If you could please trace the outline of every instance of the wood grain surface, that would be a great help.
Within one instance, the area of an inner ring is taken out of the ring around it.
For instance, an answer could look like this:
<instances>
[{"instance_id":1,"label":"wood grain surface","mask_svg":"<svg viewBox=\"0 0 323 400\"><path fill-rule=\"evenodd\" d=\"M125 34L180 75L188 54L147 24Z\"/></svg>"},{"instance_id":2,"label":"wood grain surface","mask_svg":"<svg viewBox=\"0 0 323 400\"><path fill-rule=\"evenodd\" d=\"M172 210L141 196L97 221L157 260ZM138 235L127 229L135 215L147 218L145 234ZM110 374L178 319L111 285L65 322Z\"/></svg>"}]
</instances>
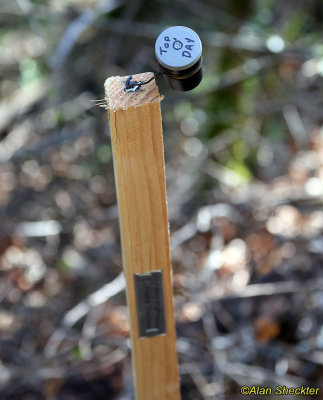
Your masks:
<instances>
[{"instance_id":1,"label":"wood grain surface","mask_svg":"<svg viewBox=\"0 0 323 400\"><path fill-rule=\"evenodd\" d=\"M139 104L134 92L129 94L135 99L136 106L132 108L130 99L126 110L113 108L108 111L109 116L118 204L121 235L123 264L126 280L127 299L130 315L132 347L132 355L136 396L137 400L179 400L180 398L173 305L171 269L165 176L165 172L160 101L146 102L143 93L139 93L144 100ZM161 270L163 274L164 297L166 328L166 335L143 338L139 338L139 333L134 280L134 274L144 273ZM152 98L156 98L154 91L159 94L154 80L149 90ZM110 95L106 86L106 96ZM113 81L109 82L114 85Z\"/></svg>"}]
</instances>

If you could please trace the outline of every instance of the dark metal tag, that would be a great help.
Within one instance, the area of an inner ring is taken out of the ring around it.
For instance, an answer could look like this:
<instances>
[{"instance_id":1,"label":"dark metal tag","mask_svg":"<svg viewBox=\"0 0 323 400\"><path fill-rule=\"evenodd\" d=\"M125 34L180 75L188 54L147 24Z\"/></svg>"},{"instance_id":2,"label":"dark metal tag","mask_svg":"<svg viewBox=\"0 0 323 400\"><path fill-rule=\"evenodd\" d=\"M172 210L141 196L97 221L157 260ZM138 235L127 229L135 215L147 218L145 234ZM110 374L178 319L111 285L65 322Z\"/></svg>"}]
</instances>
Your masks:
<instances>
[{"instance_id":1,"label":"dark metal tag","mask_svg":"<svg viewBox=\"0 0 323 400\"><path fill-rule=\"evenodd\" d=\"M153 271L148 273L136 274L134 275L138 317L139 331L140 338L166 334L163 287L162 275L162 271Z\"/></svg>"}]
</instances>

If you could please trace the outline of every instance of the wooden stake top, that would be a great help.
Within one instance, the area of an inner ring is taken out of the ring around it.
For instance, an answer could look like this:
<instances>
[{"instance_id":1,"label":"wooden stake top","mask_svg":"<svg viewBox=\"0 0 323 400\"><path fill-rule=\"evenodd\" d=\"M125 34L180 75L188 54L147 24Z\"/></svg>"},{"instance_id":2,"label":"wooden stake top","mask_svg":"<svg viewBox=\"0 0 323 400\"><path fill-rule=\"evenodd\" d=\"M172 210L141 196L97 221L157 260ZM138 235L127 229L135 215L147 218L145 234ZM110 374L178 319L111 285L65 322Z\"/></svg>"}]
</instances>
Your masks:
<instances>
[{"instance_id":1,"label":"wooden stake top","mask_svg":"<svg viewBox=\"0 0 323 400\"><path fill-rule=\"evenodd\" d=\"M118 203L122 245L122 257L126 283L127 301L130 315L132 346L132 358L137 400L180 400L180 395L176 346L176 336L174 318L168 222L161 114L160 105L161 97L154 79L141 87L138 92L124 91L127 77L113 77L105 81L105 93L108 109ZM155 76L152 72L132 76L133 81L146 82ZM144 275L150 275L160 278L143 282ZM157 335L148 336L153 330ZM142 284L138 286L138 278Z\"/></svg>"},{"instance_id":2,"label":"wooden stake top","mask_svg":"<svg viewBox=\"0 0 323 400\"><path fill-rule=\"evenodd\" d=\"M131 107L138 107L144 104L159 102L165 97L159 94L155 79L147 84L142 86L141 90L137 92L125 92L124 90L126 81L128 76L121 77L116 75L115 77L111 77L106 80L104 85L105 89L105 97L107 104L107 108L111 111L116 111L121 109L125 110ZM133 81L147 81L155 75L151 72L144 73L133 75Z\"/></svg>"}]
</instances>

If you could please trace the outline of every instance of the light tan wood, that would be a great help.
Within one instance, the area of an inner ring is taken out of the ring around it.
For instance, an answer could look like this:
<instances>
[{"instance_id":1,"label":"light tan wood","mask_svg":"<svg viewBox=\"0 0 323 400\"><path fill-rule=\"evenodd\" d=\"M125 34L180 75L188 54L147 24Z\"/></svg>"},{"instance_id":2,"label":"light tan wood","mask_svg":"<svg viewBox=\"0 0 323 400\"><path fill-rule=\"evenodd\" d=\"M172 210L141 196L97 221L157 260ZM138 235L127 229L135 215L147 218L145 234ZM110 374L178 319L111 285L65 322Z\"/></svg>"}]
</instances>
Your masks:
<instances>
[{"instance_id":1,"label":"light tan wood","mask_svg":"<svg viewBox=\"0 0 323 400\"><path fill-rule=\"evenodd\" d=\"M107 108L114 111L122 109L124 110L130 107L138 107L144 104L159 102L164 98L159 93L155 80L154 80L143 86L139 92L124 92L125 83L128 77L117 76L109 78L105 81L105 97L107 104ZM151 79L153 76L152 72L133 75L132 80L145 82Z\"/></svg>"},{"instance_id":2,"label":"light tan wood","mask_svg":"<svg viewBox=\"0 0 323 400\"><path fill-rule=\"evenodd\" d=\"M175 325L174 320L168 222L165 177L165 171L160 103L160 97L154 80L138 94L141 98L136 97L136 93L127 93L127 110L122 109L123 101L116 107L109 97L109 91L116 91L115 82L111 81L106 83L106 92L109 108L110 127L121 232L123 264L126 280L127 298L130 314L133 365L136 396L137 400L179 400L180 396L177 359ZM147 272L162 269L163 277L166 329L166 335L140 339L139 333L134 282L134 274ZM122 78L117 80L121 85L127 77ZM134 79L139 80L137 75ZM116 96L117 101L121 98Z\"/></svg>"}]
</instances>

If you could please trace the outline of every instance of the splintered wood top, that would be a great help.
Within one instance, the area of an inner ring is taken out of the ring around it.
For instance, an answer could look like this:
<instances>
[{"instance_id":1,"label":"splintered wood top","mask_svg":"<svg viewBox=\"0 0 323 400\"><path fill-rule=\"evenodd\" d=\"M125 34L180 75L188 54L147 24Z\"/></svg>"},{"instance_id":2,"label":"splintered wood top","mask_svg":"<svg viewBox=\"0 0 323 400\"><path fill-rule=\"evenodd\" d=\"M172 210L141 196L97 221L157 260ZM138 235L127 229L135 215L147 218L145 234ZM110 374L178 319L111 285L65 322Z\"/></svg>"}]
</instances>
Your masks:
<instances>
[{"instance_id":1,"label":"splintered wood top","mask_svg":"<svg viewBox=\"0 0 323 400\"><path fill-rule=\"evenodd\" d=\"M107 102L107 108L112 111L116 111L120 109L126 110L130 107L138 107L144 104L159 102L164 98L159 93L155 79L141 87L140 91L136 92L125 92L124 90L126 81L129 76L114 76L116 77L111 77L106 80L104 85L105 89L105 98ZM155 75L151 72L144 73L133 75L132 81L147 81Z\"/></svg>"}]
</instances>

